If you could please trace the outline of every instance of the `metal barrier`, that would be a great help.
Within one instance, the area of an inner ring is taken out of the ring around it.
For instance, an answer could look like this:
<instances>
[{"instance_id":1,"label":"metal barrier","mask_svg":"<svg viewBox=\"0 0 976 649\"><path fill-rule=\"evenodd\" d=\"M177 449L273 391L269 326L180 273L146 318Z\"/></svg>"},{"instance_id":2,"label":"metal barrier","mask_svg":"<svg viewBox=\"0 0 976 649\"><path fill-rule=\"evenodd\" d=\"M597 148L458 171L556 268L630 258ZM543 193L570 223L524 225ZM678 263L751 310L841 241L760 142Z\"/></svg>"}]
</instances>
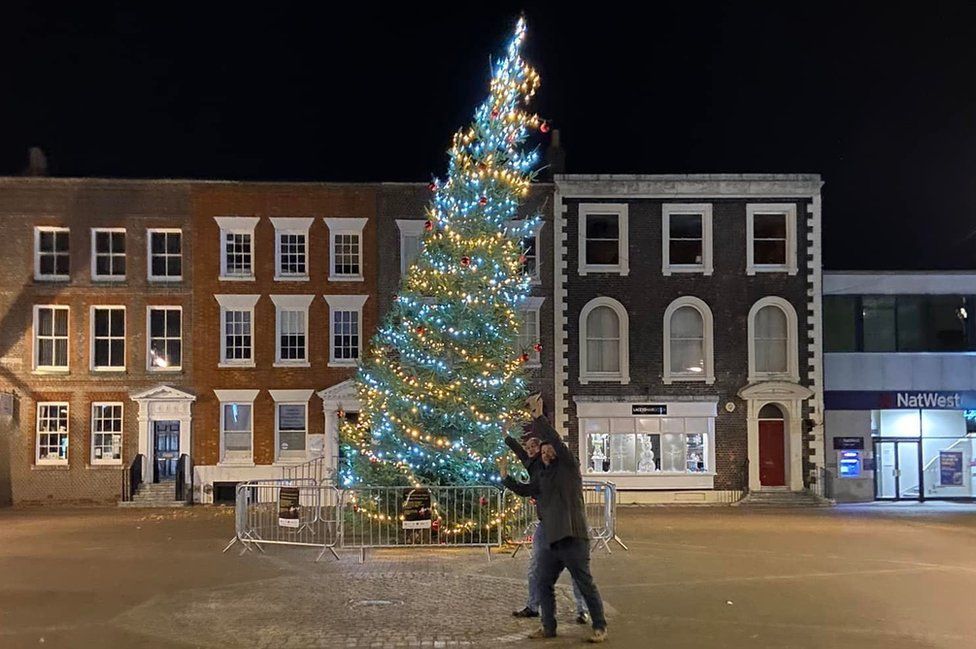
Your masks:
<instances>
[{"instance_id":1,"label":"metal barrier","mask_svg":"<svg viewBox=\"0 0 976 649\"><path fill-rule=\"evenodd\" d=\"M281 480L305 480L312 479L318 484L334 484L334 470L326 461L326 456L319 456L299 464L283 466L281 469ZM335 462L330 463L334 466Z\"/></svg>"},{"instance_id":2,"label":"metal barrier","mask_svg":"<svg viewBox=\"0 0 976 649\"><path fill-rule=\"evenodd\" d=\"M504 493L494 485L477 486L365 487L343 490L342 548L360 548L360 561L365 562L367 548L432 547L484 547L490 560L490 546L501 546L503 521L497 516L504 503ZM449 523L451 527L442 527L442 521Z\"/></svg>"},{"instance_id":3,"label":"metal barrier","mask_svg":"<svg viewBox=\"0 0 976 649\"><path fill-rule=\"evenodd\" d=\"M312 479L292 480L273 480L244 482L237 486L235 509L235 536L225 548L224 552L239 541L243 546L242 553L256 548L263 552L262 545L269 544L323 548L315 560L317 561L328 551L337 559L336 547L342 540L342 493L332 485L318 484Z\"/></svg>"}]
</instances>

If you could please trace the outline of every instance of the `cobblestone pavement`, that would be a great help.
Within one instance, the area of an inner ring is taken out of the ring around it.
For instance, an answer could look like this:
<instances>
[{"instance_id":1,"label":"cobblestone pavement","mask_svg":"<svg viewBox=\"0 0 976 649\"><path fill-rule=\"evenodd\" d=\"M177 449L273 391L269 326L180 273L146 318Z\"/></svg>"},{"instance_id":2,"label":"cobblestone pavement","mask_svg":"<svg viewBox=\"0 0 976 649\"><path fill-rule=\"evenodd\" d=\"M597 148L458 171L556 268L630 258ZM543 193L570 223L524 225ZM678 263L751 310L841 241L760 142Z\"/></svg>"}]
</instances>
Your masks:
<instances>
[{"instance_id":1,"label":"cobblestone pavement","mask_svg":"<svg viewBox=\"0 0 976 649\"><path fill-rule=\"evenodd\" d=\"M361 565L355 553L314 563L315 550L279 548L260 554L220 553L232 531L233 518L229 509L201 507L160 512L107 509L0 509L0 648L40 647L258 647L262 648L323 647L536 647L524 637L538 622L512 619L510 612L523 604L526 554L514 558L497 552L489 562L480 550L376 551ZM812 512L749 512L728 508L620 508L620 531L631 550L595 554L593 570L609 608L611 647L847 649L969 648L976 637L972 601L976 586L976 509L961 507L884 508L856 507ZM587 630L572 623L573 606L567 581L559 587L560 639L540 644L546 648L579 646Z\"/></svg>"}]
</instances>

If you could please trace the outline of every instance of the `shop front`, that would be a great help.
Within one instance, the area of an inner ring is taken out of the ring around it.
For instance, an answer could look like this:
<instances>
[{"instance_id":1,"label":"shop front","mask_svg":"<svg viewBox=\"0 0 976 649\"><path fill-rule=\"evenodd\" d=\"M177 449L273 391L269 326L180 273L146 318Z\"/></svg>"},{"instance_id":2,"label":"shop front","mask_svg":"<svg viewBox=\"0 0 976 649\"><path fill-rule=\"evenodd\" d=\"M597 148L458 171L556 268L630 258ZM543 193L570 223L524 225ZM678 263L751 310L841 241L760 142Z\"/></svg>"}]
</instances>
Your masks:
<instances>
[{"instance_id":1,"label":"shop front","mask_svg":"<svg viewBox=\"0 0 976 649\"><path fill-rule=\"evenodd\" d=\"M825 395L828 451L834 471L834 489L837 499L847 501L882 500L976 499L976 461L976 391L909 391L887 392L857 391L827 391Z\"/></svg>"}]
</instances>

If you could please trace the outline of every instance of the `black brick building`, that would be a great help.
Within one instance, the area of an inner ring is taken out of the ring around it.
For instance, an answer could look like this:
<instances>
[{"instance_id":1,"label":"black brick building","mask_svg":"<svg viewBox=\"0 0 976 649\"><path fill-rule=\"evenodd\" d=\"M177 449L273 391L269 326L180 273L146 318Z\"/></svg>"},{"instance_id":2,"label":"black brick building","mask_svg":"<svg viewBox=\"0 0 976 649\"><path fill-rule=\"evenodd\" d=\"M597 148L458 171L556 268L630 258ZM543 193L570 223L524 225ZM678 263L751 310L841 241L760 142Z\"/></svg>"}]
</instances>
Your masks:
<instances>
[{"instance_id":1,"label":"black brick building","mask_svg":"<svg viewBox=\"0 0 976 649\"><path fill-rule=\"evenodd\" d=\"M822 464L822 394L820 338L820 176L813 175L561 176L556 177L555 205L556 401L556 422L579 454L584 475L615 481L629 500L670 502L726 500L747 485L752 489L801 491Z\"/></svg>"}]
</instances>

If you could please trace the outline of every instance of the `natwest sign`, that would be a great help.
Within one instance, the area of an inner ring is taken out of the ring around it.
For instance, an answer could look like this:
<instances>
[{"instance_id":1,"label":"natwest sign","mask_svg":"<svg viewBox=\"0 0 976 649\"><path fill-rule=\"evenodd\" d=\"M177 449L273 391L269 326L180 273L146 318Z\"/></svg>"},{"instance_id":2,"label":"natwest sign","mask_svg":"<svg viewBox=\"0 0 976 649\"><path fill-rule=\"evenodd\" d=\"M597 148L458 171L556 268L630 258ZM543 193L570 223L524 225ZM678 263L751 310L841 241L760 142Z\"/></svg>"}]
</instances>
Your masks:
<instances>
[{"instance_id":1,"label":"natwest sign","mask_svg":"<svg viewBox=\"0 0 976 649\"><path fill-rule=\"evenodd\" d=\"M833 391L827 390L824 395L825 407L830 410L908 409L971 410L976 410L976 391L920 391L916 390L902 391Z\"/></svg>"},{"instance_id":2,"label":"natwest sign","mask_svg":"<svg viewBox=\"0 0 976 649\"><path fill-rule=\"evenodd\" d=\"M958 393L950 394L935 392L898 392L896 398L896 408L952 409L961 409L962 396Z\"/></svg>"}]
</instances>

